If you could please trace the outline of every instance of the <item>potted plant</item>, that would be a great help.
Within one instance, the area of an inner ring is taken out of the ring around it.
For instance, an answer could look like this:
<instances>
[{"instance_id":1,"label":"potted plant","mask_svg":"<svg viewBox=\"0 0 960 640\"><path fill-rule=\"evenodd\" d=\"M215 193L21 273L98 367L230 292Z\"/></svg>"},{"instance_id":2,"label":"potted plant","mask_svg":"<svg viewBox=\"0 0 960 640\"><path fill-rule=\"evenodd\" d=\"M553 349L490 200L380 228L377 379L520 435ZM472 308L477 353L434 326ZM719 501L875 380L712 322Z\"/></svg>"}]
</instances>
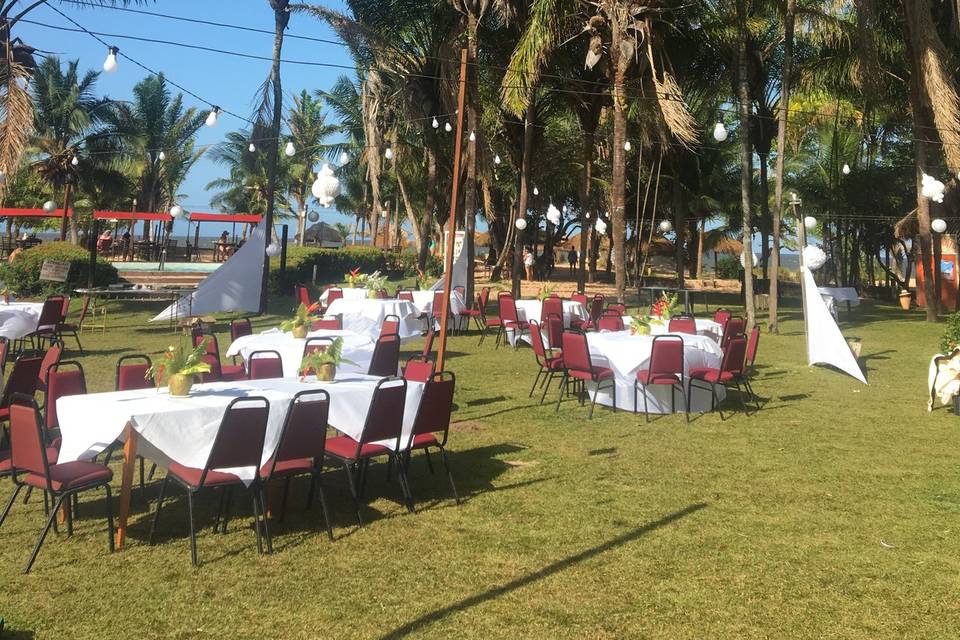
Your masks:
<instances>
[{"instance_id":1,"label":"potted plant","mask_svg":"<svg viewBox=\"0 0 960 640\"><path fill-rule=\"evenodd\" d=\"M672 317L677 304L678 299L676 294L668 295L664 292L658 300L652 305L650 316L665 322L668 322Z\"/></svg>"},{"instance_id":2,"label":"potted plant","mask_svg":"<svg viewBox=\"0 0 960 640\"><path fill-rule=\"evenodd\" d=\"M380 290L385 288L387 279L379 270L365 276L364 281L367 291L368 298L376 298Z\"/></svg>"},{"instance_id":3,"label":"potted plant","mask_svg":"<svg viewBox=\"0 0 960 640\"><path fill-rule=\"evenodd\" d=\"M631 335L651 335L651 319L649 315L633 316L630 326L630 331Z\"/></svg>"},{"instance_id":4,"label":"potted plant","mask_svg":"<svg viewBox=\"0 0 960 640\"><path fill-rule=\"evenodd\" d=\"M304 381L305 377L312 374L316 375L317 381L332 382L335 378L337 369L341 363L358 366L356 363L342 356L343 344L343 338L338 337L334 339L329 347L312 351L304 355L300 367L300 380Z\"/></svg>"},{"instance_id":5,"label":"potted plant","mask_svg":"<svg viewBox=\"0 0 960 640\"><path fill-rule=\"evenodd\" d=\"M348 273L344 275L344 279L349 288L358 288L362 283L365 276L360 273L360 268L356 267Z\"/></svg>"},{"instance_id":6,"label":"potted plant","mask_svg":"<svg viewBox=\"0 0 960 640\"><path fill-rule=\"evenodd\" d=\"M317 319L313 314L319 309L319 301L308 307L304 304L300 303L294 315L291 319L284 321L280 324L280 328L285 331L290 331L295 339L304 339L307 335L314 320Z\"/></svg>"},{"instance_id":7,"label":"potted plant","mask_svg":"<svg viewBox=\"0 0 960 640\"><path fill-rule=\"evenodd\" d=\"M199 345L189 348L182 337L178 344L169 346L161 359L147 370L145 377L154 379L159 389L165 380L171 396L176 397L184 397L188 396L197 374L211 372L210 364L202 359L206 354L208 340L206 337Z\"/></svg>"},{"instance_id":8,"label":"potted plant","mask_svg":"<svg viewBox=\"0 0 960 640\"><path fill-rule=\"evenodd\" d=\"M899 293L898 297L901 308L905 311L907 311L910 309L912 296L911 292L906 289L902 289Z\"/></svg>"},{"instance_id":9,"label":"potted plant","mask_svg":"<svg viewBox=\"0 0 960 640\"><path fill-rule=\"evenodd\" d=\"M539 291L537 295L537 299L542 302L552 295L554 290L552 286L544 285Z\"/></svg>"}]
</instances>

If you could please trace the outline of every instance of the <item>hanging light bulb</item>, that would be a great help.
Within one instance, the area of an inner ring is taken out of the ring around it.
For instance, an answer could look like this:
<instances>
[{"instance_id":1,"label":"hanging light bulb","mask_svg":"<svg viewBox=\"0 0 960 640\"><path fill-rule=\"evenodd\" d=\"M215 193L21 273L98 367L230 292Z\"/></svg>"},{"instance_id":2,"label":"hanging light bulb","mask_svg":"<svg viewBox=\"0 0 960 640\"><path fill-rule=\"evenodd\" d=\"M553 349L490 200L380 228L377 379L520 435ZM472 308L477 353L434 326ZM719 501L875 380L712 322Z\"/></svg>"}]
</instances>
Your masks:
<instances>
[{"instance_id":1,"label":"hanging light bulb","mask_svg":"<svg viewBox=\"0 0 960 640\"><path fill-rule=\"evenodd\" d=\"M525 218L518 218L515 223L516 228L521 231L525 230L527 227L527 222Z\"/></svg>"},{"instance_id":2,"label":"hanging light bulb","mask_svg":"<svg viewBox=\"0 0 960 640\"><path fill-rule=\"evenodd\" d=\"M539 195L539 191L537 187L535 186L533 189L533 194L534 196L538 196Z\"/></svg>"},{"instance_id":3,"label":"hanging light bulb","mask_svg":"<svg viewBox=\"0 0 960 640\"><path fill-rule=\"evenodd\" d=\"M285 146L284 152L286 156L291 157L295 155L296 151L295 147L292 141L288 141Z\"/></svg>"},{"instance_id":4,"label":"hanging light bulb","mask_svg":"<svg viewBox=\"0 0 960 640\"><path fill-rule=\"evenodd\" d=\"M629 140L627 140L626 142L625 140L623 147L625 151L629 152L632 148L631 144Z\"/></svg>"},{"instance_id":5,"label":"hanging light bulb","mask_svg":"<svg viewBox=\"0 0 960 640\"><path fill-rule=\"evenodd\" d=\"M103 70L107 73L113 73L118 69L117 58L119 51L118 47L111 46L108 50L108 54L103 64Z\"/></svg>"},{"instance_id":6,"label":"hanging light bulb","mask_svg":"<svg viewBox=\"0 0 960 640\"><path fill-rule=\"evenodd\" d=\"M721 121L718 121L715 125L712 135L717 142L723 142L727 139L728 135L727 130Z\"/></svg>"},{"instance_id":7,"label":"hanging light bulb","mask_svg":"<svg viewBox=\"0 0 960 640\"><path fill-rule=\"evenodd\" d=\"M471 131L468 137L470 142L474 142L476 140L476 136L474 131Z\"/></svg>"},{"instance_id":8,"label":"hanging light bulb","mask_svg":"<svg viewBox=\"0 0 960 640\"><path fill-rule=\"evenodd\" d=\"M817 225L817 219L812 216L806 216L804 219L804 226L806 230L811 231L815 229Z\"/></svg>"},{"instance_id":9,"label":"hanging light bulb","mask_svg":"<svg viewBox=\"0 0 960 640\"><path fill-rule=\"evenodd\" d=\"M214 127L217 123L218 116L221 109L217 106L213 106L207 117L205 121L206 126L210 127Z\"/></svg>"},{"instance_id":10,"label":"hanging light bulb","mask_svg":"<svg viewBox=\"0 0 960 640\"><path fill-rule=\"evenodd\" d=\"M318 221L319 219L319 214L316 212L312 211L308 213L307 218L310 222L314 223Z\"/></svg>"},{"instance_id":11,"label":"hanging light bulb","mask_svg":"<svg viewBox=\"0 0 960 640\"><path fill-rule=\"evenodd\" d=\"M182 206L178 205L174 205L170 210L170 214L174 219L178 219L184 215L184 210Z\"/></svg>"},{"instance_id":12,"label":"hanging light bulb","mask_svg":"<svg viewBox=\"0 0 960 640\"><path fill-rule=\"evenodd\" d=\"M43 210L47 213L51 213L56 210L56 204L51 200L47 200L43 205Z\"/></svg>"},{"instance_id":13,"label":"hanging light bulb","mask_svg":"<svg viewBox=\"0 0 960 640\"><path fill-rule=\"evenodd\" d=\"M160 151L157 157L159 161L163 161L166 159L166 155L165 152L161 151Z\"/></svg>"},{"instance_id":14,"label":"hanging light bulb","mask_svg":"<svg viewBox=\"0 0 960 640\"><path fill-rule=\"evenodd\" d=\"M934 232L943 234L947 228L947 223L943 219L937 218L932 221L931 226Z\"/></svg>"},{"instance_id":15,"label":"hanging light bulb","mask_svg":"<svg viewBox=\"0 0 960 640\"><path fill-rule=\"evenodd\" d=\"M494 162L496 165L500 165L501 163L501 159L499 155L497 153L494 158Z\"/></svg>"},{"instance_id":16,"label":"hanging light bulb","mask_svg":"<svg viewBox=\"0 0 960 640\"><path fill-rule=\"evenodd\" d=\"M851 170L850 166L846 163L845 163L842 168L842 173L845 175L849 175L851 171Z\"/></svg>"},{"instance_id":17,"label":"hanging light bulb","mask_svg":"<svg viewBox=\"0 0 960 640\"><path fill-rule=\"evenodd\" d=\"M340 154L339 161L341 166L348 164L350 160L350 158L349 154L345 151Z\"/></svg>"},{"instance_id":18,"label":"hanging light bulb","mask_svg":"<svg viewBox=\"0 0 960 640\"><path fill-rule=\"evenodd\" d=\"M388 146L385 151L384 155L387 160L391 160L392 159L394 155L391 147Z\"/></svg>"},{"instance_id":19,"label":"hanging light bulb","mask_svg":"<svg viewBox=\"0 0 960 640\"><path fill-rule=\"evenodd\" d=\"M280 245L275 242L271 242L266 248L266 255L270 257L275 257L279 255L281 251Z\"/></svg>"},{"instance_id":20,"label":"hanging light bulb","mask_svg":"<svg viewBox=\"0 0 960 640\"><path fill-rule=\"evenodd\" d=\"M449 123L451 122L446 122L444 126L445 131L449 133L450 132L452 131L452 125Z\"/></svg>"},{"instance_id":21,"label":"hanging light bulb","mask_svg":"<svg viewBox=\"0 0 960 640\"><path fill-rule=\"evenodd\" d=\"M432 126L435 130L439 128L439 123L438 119L434 116L432 119Z\"/></svg>"},{"instance_id":22,"label":"hanging light bulb","mask_svg":"<svg viewBox=\"0 0 960 640\"><path fill-rule=\"evenodd\" d=\"M252 142L251 142L248 147L248 151L251 153L257 152L256 151L256 147L254 143Z\"/></svg>"},{"instance_id":23,"label":"hanging light bulb","mask_svg":"<svg viewBox=\"0 0 960 640\"><path fill-rule=\"evenodd\" d=\"M77 157L75 156L72 157L71 164L74 168L75 167L79 165L79 161Z\"/></svg>"}]
</instances>

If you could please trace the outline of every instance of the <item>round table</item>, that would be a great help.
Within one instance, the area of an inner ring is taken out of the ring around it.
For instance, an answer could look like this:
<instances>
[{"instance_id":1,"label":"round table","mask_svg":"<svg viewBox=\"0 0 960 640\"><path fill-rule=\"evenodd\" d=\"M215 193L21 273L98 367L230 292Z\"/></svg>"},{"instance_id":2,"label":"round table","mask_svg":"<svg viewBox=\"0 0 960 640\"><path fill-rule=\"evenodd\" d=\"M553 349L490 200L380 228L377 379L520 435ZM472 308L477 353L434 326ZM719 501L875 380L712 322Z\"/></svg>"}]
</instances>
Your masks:
<instances>
[{"instance_id":1,"label":"round table","mask_svg":"<svg viewBox=\"0 0 960 640\"><path fill-rule=\"evenodd\" d=\"M400 320L399 333L401 340L409 340L422 336L422 324L419 319L419 314L412 303L393 299L354 299L340 298L331 303L326 312L326 317L340 316L343 329L365 336L374 341L379 337L382 324L387 315L396 315Z\"/></svg>"},{"instance_id":2,"label":"round table","mask_svg":"<svg viewBox=\"0 0 960 640\"><path fill-rule=\"evenodd\" d=\"M243 336L231 343L226 353L228 357L240 355L247 364L250 354L257 351L276 351L281 355L284 377L297 377L302 359L306 339L295 339L290 332L284 332L278 329L271 329L261 333ZM320 330L310 332L306 338L331 338L342 337L344 341L342 356L353 361L357 365L343 364L339 368L348 373L367 373L373 353L375 343L367 336L344 330Z\"/></svg>"}]
</instances>

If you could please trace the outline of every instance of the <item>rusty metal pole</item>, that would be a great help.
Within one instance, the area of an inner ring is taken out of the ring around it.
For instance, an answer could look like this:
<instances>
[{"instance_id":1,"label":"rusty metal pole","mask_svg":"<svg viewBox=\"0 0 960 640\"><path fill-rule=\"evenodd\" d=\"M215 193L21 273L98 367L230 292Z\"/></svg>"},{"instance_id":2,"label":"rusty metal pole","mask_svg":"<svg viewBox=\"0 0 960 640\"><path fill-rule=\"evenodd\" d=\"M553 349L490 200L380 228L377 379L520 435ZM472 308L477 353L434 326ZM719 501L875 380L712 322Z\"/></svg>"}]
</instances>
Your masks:
<instances>
[{"instance_id":1,"label":"rusty metal pole","mask_svg":"<svg viewBox=\"0 0 960 640\"><path fill-rule=\"evenodd\" d=\"M452 286L453 253L455 244L456 222L456 213L459 187L460 165L462 150L462 136L466 81L467 49L462 47L461 52L457 120L453 165L450 210L447 225L448 232L444 260L444 267L442 313L436 367L437 371L444 371L444 366L451 292Z\"/></svg>"}]
</instances>

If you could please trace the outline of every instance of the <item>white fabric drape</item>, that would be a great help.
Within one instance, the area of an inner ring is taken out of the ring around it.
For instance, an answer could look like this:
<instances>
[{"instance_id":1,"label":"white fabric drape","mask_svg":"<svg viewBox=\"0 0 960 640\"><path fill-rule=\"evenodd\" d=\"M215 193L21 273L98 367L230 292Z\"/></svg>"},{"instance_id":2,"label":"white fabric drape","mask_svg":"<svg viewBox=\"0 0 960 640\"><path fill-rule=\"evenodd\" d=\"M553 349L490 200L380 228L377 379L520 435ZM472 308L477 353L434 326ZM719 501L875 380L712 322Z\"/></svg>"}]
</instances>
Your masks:
<instances>
[{"instance_id":1,"label":"white fabric drape","mask_svg":"<svg viewBox=\"0 0 960 640\"><path fill-rule=\"evenodd\" d=\"M849 347L841 331L820 294L810 271L802 266L804 282L806 288L805 311L807 326L808 364L812 365L818 363L831 365L867 384L864 374Z\"/></svg>"}]
</instances>

